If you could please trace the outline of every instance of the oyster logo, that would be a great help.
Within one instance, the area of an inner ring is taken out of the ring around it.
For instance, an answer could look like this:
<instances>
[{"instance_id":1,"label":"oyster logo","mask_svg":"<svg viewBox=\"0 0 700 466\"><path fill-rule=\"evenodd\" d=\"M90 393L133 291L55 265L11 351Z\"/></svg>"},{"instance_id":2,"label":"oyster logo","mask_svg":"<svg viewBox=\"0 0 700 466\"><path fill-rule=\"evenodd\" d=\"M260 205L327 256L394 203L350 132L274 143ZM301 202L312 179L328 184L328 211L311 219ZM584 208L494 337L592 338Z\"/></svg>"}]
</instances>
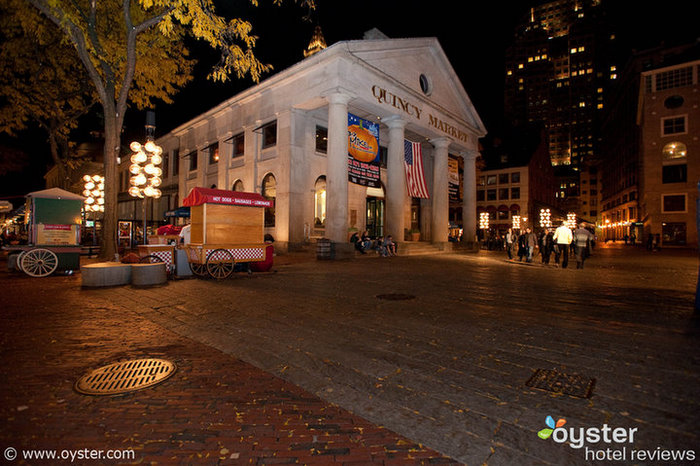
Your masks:
<instances>
[{"instance_id":1,"label":"oyster logo","mask_svg":"<svg viewBox=\"0 0 700 466\"><path fill-rule=\"evenodd\" d=\"M566 419L561 418L555 423L551 416L547 416L545 422L548 427L539 431L537 436L544 440L548 439L552 434L555 429L564 426L566 423Z\"/></svg>"}]
</instances>

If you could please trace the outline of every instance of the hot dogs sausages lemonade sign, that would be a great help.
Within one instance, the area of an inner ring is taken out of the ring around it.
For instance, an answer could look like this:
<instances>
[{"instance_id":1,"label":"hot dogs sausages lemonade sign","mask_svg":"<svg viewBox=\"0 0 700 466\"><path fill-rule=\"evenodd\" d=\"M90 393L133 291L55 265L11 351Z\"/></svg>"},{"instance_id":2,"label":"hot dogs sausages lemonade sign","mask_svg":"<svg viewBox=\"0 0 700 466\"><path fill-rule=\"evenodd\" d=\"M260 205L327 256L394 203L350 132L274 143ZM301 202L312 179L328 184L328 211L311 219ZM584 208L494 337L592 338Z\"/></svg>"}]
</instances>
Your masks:
<instances>
[{"instance_id":1,"label":"hot dogs sausages lemonade sign","mask_svg":"<svg viewBox=\"0 0 700 466\"><path fill-rule=\"evenodd\" d=\"M380 186L379 180L380 170L379 143L379 124L360 118L352 114L348 114L348 165L349 181L356 184L372 187L376 187Z\"/></svg>"}]
</instances>

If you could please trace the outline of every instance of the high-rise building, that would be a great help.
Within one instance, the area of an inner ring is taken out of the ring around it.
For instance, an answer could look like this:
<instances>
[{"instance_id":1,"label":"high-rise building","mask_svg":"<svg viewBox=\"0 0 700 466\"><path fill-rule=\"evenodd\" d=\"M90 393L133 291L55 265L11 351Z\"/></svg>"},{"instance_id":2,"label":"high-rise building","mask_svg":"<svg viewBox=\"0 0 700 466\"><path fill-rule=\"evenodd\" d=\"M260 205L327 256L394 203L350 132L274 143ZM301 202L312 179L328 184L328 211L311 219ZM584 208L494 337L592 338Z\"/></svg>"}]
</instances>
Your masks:
<instances>
[{"instance_id":1,"label":"high-rise building","mask_svg":"<svg viewBox=\"0 0 700 466\"><path fill-rule=\"evenodd\" d=\"M598 128L604 105L605 94L610 82L616 78L615 64L611 62L611 47L614 37L607 22L602 0L556 0L533 6L517 27L513 44L506 50L505 117L512 122L543 122L548 132L549 148L552 164L570 166L575 171L597 156Z\"/></svg>"}]
</instances>

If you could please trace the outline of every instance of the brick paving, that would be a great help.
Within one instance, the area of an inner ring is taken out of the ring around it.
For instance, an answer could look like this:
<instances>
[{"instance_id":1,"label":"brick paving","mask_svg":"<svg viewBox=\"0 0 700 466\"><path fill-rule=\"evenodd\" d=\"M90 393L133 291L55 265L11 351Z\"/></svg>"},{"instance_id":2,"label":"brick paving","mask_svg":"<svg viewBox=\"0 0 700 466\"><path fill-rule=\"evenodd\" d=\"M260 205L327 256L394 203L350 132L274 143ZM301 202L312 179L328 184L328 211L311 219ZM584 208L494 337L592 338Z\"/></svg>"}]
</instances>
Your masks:
<instances>
[{"instance_id":1,"label":"brick paving","mask_svg":"<svg viewBox=\"0 0 700 466\"><path fill-rule=\"evenodd\" d=\"M109 450L134 449L134 461L78 461L73 464L427 464L455 462L430 449L368 421L230 355L160 327L120 305L101 298L100 291L81 290L79 276L53 276L40 280L0 271L0 287L4 290L2 300L0 387L0 449L14 448L20 456L14 464L53 464L57 461L21 461L21 455L28 450ZM83 396L73 390L73 383L84 373L112 362L143 357L159 357L173 361L179 366L174 376L157 386L119 396Z\"/></svg>"},{"instance_id":2,"label":"brick paving","mask_svg":"<svg viewBox=\"0 0 700 466\"><path fill-rule=\"evenodd\" d=\"M330 464L336 462L407 464L457 461L469 464L589 464L583 450L537 438L547 416L566 419L572 428L608 425L639 429L633 448L652 451L696 449L700 419L700 339L693 304L698 267L696 254L673 249L655 253L617 245L597 249L583 271L507 262L502 252L424 257L363 258L355 261L318 262L297 256L280 257L273 273L239 276L225 281L177 280L163 287L80 290L76 277L51 277L34 288L37 278L2 277L13 297L3 331L3 378L12 382L2 389L3 415L10 420L0 439L22 439L24 447L45 438L54 443L88 437L96 449L129 445L141 452L140 461L195 463L264 461ZM79 397L69 387L83 371L116 358L145 356L173 357L182 368L173 378L154 388L110 399ZM596 379L591 398L578 398L530 388L524 384L538 367ZM34 317L20 297L23 293L42 304ZM400 302L377 298L388 292L416 296ZM306 403L313 403L313 420L304 416ZM31 357L28 374L18 370ZM237 412L251 417L238 421Z\"/></svg>"}]
</instances>

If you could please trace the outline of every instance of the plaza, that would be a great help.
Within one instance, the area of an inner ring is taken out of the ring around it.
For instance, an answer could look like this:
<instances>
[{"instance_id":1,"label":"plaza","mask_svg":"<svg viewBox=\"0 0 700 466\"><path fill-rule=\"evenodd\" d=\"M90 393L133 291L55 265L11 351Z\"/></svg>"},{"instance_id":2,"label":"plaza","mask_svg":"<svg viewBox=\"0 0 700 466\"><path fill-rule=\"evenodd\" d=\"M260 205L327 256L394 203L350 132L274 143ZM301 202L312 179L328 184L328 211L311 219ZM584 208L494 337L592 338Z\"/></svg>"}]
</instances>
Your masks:
<instances>
[{"instance_id":1,"label":"plaza","mask_svg":"<svg viewBox=\"0 0 700 466\"><path fill-rule=\"evenodd\" d=\"M137 462L169 464L262 464L292 462L311 464L430 464L443 461L467 464L586 464L596 451L628 448L652 458L655 451L692 452L698 443L698 317L694 312L698 257L690 250L651 251L619 244L596 247L584 270L566 269L508 262L502 252L361 258L345 261L316 261L312 254L278 255L274 271L224 280L175 280L162 287L81 289L79 274L38 279L3 272L3 387L1 392L4 423L0 436L4 448L134 448ZM175 361L179 368L173 377L151 388L116 397L87 397L74 392L73 383L86 371L120 359L161 357ZM548 418L565 419L567 429L591 428L636 429L632 444L574 443L538 437ZM565 394L530 383L539 369L590 382L586 392Z\"/></svg>"}]
</instances>

